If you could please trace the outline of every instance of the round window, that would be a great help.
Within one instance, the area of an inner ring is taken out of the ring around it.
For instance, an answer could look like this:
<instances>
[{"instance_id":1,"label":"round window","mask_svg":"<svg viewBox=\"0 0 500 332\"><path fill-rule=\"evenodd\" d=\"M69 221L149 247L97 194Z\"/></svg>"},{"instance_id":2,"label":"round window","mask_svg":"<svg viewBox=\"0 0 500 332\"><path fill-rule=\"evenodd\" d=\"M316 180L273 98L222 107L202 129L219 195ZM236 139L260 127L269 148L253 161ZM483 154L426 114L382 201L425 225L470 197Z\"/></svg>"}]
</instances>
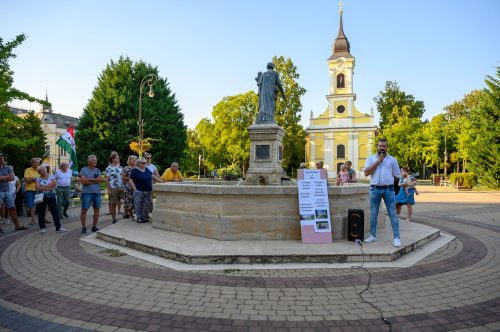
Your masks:
<instances>
[{"instance_id":1,"label":"round window","mask_svg":"<svg viewBox=\"0 0 500 332\"><path fill-rule=\"evenodd\" d=\"M339 113L343 113L345 111L345 107L342 105L341 105L337 107L337 112Z\"/></svg>"}]
</instances>

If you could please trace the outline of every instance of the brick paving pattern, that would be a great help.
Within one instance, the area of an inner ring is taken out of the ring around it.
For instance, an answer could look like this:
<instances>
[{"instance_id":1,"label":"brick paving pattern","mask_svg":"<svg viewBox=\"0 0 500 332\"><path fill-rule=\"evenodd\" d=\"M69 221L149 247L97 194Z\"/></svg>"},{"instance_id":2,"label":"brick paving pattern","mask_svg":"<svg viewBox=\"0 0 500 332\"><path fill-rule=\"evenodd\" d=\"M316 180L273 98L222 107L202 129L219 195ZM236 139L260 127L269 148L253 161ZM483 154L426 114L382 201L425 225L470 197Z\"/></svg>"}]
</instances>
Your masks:
<instances>
[{"instance_id":1,"label":"brick paving pattern","mask_svg":"<svg viewBox=\"0 0 500 332\"><path fill-rule=\"evenodd\" d=\"M3 226L6 233L0 236L0 330L11 331L313 331L389 331L389 327L380 317L380 313L357 295L365 288L368 278L367 273L359 269L322 269L218 271L177 271L128 256L110 257L101 248L79 241L78 209L72 209L70 218L63 221L69 232L57 235L49 225L47 234L41 235L34 226L30 231L14 232L11 226ZM370 268L372 277L370 290L364 293L364 298L381 309L392 325L392 331L500 331L500 204L500 193L465 193L449 192L433 193L424 189L415 208L414 220L437 228L454 235L456 239L413 266L406 268ZM102 215L101 226L109 225L111 217Z\"/></svg>"}]
</instances>

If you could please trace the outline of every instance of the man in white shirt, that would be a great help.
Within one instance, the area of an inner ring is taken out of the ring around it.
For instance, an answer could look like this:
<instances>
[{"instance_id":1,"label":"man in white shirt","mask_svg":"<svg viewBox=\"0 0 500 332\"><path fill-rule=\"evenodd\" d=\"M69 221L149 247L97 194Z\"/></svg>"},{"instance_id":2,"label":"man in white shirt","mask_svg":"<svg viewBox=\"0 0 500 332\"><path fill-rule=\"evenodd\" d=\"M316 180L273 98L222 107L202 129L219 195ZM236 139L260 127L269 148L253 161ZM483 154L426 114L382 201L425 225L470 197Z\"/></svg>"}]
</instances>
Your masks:
<instances>
[{"instance_id":1,"label":"man in white shirt","mask_svg":"<svg viewBox=\"0 0 500 332\"><path fill-rule=\"evenodd\" d=\"M376 235L378 220L378 216L381 200L384 200L391 222L393 233L395 247L400 247L401 243L399 231L399 221L396 213L394 187L394 177L400 177L400 169L397 160L393 157L387 154L387 138L379 138L377 146L377 154L369 156L367 159L364 172L365 176L370 176L370 237L364 242L374 242L377 240Z\"/></svg>"},{"instance_id":2,"label":"man in white shirt","mask_svg":"<svg viewBox=\"0 0 500 332\"><path fill-rule=\"evenodd\" d=\"M54 175L56 179L57 185L56 189L58 210L59 216L61 220L65 217L68 218L69 216L67 212L70 203L71 195L71 187L72 171L68 167L68 163L63 161L60 165L60 169L56 170Z\"/></svg>"}]
</instances>

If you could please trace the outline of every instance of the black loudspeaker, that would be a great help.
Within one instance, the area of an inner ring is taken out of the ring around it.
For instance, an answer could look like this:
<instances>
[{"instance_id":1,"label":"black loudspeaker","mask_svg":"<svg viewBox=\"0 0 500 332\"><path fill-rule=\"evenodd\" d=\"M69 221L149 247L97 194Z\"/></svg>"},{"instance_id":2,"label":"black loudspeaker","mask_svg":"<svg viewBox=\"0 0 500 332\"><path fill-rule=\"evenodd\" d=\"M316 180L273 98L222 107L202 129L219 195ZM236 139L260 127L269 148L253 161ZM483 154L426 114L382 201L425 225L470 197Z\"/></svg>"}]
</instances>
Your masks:
<instances>
[{"instance_id":1,"label":"black loudspeaker","mask_svg":"<svg viewBox=\"0 0 500 332\"><path fill-rule=\"evenodd\" d=\"M349 209L348 211L347 236L349 241L354 241L358 239L362 241L364 240L364 210L360 209Z\"/></svg>"}]
</instances>

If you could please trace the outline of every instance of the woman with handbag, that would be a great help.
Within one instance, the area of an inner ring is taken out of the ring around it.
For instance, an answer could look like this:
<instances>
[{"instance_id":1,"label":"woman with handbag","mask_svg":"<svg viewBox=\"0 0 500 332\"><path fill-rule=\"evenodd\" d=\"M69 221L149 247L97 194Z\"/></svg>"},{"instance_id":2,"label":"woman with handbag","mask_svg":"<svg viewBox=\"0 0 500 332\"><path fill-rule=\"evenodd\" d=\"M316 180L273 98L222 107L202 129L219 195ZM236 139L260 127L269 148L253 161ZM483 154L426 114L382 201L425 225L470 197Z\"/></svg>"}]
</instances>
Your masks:
<instances>
[{"instance_id":1,"label":"woman with handbag","mask_svg":"<svg viewBox=\"0 0 500 332\"><path fill-rule=\"evenodd\" d=\"M57 233L63 233L67 230L61 227L61 225L58 210L55 189L57 185L56 179L53 175L49 175L45 166L40 166L36 169L41 178L36 178L36 186L35 186L37 193L35 197L36 208L38 215L38 222L41 230L40 234L46 234L45 216L47 205L52 215Z\"/></svg>"}]
</instances>

